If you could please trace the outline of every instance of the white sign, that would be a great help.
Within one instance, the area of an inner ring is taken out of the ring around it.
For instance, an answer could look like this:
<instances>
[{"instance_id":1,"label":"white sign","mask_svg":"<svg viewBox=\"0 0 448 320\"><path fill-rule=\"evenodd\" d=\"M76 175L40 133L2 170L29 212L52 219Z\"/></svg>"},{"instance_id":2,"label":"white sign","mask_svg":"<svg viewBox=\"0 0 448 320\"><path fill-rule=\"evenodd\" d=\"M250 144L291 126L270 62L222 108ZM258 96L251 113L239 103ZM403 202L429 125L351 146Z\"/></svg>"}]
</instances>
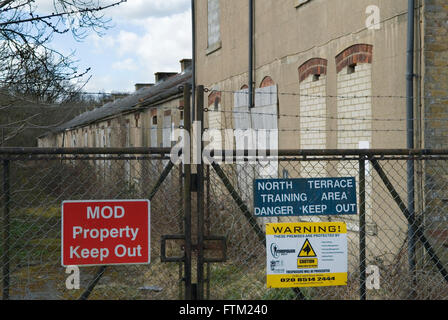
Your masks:
<instances>
[{"instance_id":1,"label":"white sign","mask_svg":"<svg viewBox=\"0 0 448 320\"><path fill-rule=\"evenodd\" d=\"M346 224L342 222L320 222L316 223L276 223L266 224L267 277L267 288L298 287L337 286L347 285L347 235Z\"/></svg>"}]
</instances>

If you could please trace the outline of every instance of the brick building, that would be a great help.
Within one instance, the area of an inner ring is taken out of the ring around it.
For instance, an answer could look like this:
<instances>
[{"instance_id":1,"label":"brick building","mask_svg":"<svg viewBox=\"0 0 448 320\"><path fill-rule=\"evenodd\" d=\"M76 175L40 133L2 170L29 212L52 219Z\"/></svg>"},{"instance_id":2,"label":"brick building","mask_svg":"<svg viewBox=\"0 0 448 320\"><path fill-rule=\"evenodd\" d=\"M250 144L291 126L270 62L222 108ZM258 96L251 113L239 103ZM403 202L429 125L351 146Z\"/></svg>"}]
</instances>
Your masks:
<instances>
[{"instance_id":1,"label":"brick building","mask_svg":"<svg viewBox=\"0 0 448 320\"><path fill-rule=\"evenodd\" d=\"M284 149L351 149L366 148L383 149L406 148L406 63L408 0L385 1L377 0L253 0L252 27L249 23L250 1L198 0L195 7L196 42L195 51L196 75L195 82L209 88L209 106L213 104L213 112L208 111L206 127L210 129L279 129L278 138L272 145ZM414 142L415 148L448 148L446 123L448 102L448 7L445 0L415 0ZM373 192L381 187L367 171L367 221L371 246L374 253L376 239L398 238L392 245L398 252L400 240L396 235L401 227L406 229L405 222L391 227L391 223L401 215L391 199L381 203L379 195ZM310 169L305 165L292 173L281 167L269 177L302 176L357 175L355 172L323 163ZM428 179L429 174L421 178L433 191L423 193L417 209L442 220L445 214L424 208L425 203L443 201L440 195L448 180L444 177ZM236 183L241 190L249 190L253 177L238 176ZM388 217L379 214L383 205L394 208ZM224 131L218 141L224 146L235 142L225 138ZM406 166L395 171L397 176L406 177ZM357 217L346 221L357 226ZM403 187L401 196L406 200L406 191ZM356 235L356 226L350 229ZM430 166L424 169L431 173Z\"/></svg>"},{"instance_id":2,"label":"brick building","mask_svg":"<svg viewBox=\"0 0 448 320\"><path fill-rule=\"evenodd\" d=\"M181 73L169 73L159 72L155 74L156 84L135 84L136 91L128 96L109 102L102 106L81 114L60 126L55 130L41 136L38 140L39 147L163 147L171 147L171 134L173 130L183 124L183 114L179 107L183 105L183 95L179 87L191 82L191 59L182 59L181 64Z\"/></svg>"}]
</instances>

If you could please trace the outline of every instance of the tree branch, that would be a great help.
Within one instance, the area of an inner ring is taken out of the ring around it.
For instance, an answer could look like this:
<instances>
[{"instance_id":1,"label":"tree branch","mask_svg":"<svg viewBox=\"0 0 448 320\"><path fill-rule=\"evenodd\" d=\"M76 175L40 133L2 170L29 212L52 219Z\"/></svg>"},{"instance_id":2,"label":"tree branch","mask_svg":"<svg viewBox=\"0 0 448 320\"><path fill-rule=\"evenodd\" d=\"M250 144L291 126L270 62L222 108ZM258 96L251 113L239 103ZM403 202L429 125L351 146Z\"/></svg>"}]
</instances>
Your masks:
<instances>
[{"instance_id":1,"label":"tree branch","mask_svg":"<svg viewBox=\"0 0 448 320\"><path fill-rule=\"evenodd\" d=\"M48 19L70 15L73 15L82 13L86 13L97 12L113 7L121 4L122 3L127 2L127 0L121 0L117 2L103 7L89 8L82 9L69 11L67 12L53 13L48 15L42 16L37 16L39 15L34 16L31 14L32 17L27 19L16 20L4 22L0 23L0 27L15 24L20 24L30 22L38 21L42 21ZM15 0L13 0L8 1L11 2Z\"/></svg>"}]
</instances>

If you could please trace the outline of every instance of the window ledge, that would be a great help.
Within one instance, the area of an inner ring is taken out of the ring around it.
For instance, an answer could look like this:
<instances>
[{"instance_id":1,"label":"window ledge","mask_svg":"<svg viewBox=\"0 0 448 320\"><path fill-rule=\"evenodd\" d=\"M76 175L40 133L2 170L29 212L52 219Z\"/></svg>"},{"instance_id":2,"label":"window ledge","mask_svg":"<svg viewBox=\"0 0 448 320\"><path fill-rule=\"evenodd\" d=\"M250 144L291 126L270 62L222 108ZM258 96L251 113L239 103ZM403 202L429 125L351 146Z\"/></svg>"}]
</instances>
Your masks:
<instances>
[{"instance_id":1,"label":"window ledge","mask_svg":"<svg viewBox=\"0 0 448 320\"><path fill-rule=\"evenodd\" d=\"M297 8L309 2L311 0L294 0L295 3L294 4L296 8Z\"/></svg>"},{"instance_id":2,"label":"window ledge","mask_svg":"<svg viewBox=\"0 0 448 320\"><path fill-rule=\"evenodd\" d=\"M222 42L220 41L210 46L206 49L206 55L209 55L219 50L222 46Z\"/></svg>"}]
</instances>

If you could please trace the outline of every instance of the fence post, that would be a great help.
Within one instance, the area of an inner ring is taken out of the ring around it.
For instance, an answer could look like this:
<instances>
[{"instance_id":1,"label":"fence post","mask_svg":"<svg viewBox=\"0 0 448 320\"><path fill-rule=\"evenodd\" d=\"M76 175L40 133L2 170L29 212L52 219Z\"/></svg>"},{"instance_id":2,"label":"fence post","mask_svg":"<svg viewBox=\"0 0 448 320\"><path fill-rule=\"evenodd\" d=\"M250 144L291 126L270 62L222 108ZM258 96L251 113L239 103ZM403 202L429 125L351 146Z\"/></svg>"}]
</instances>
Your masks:
<instances>
[{"instance_id":1,"label":"fence post","mask_svg":"<svg viewBox=\"0 0 448 320\"><path fill-rule=\"evenodd\" d=\"M184 180L183 166L179 164L179 204L180 212L179 227L180 233L183 233L184 231L183 219L184 215L184 206L183 208L184 202L184 185L183 178ZM183 268L184 266L182 261L178 263L178 273L180 281L179 282L179 293L178 297L180 301L181 300L185 298L184 292L183 281L180 279L183 279Z\"/></svg>"},{"instance_id":2,"label":"fence post","mask_svg":"<svg viewBox=\"0 0 448 320\"><path fill-rule=\"evenodd\" d=\"M184 201L185 241L185 259L184 263L185 289L185 299L190 301L193 297L192 282L191 276L192 252L191 212L191 157L183 162L184 170L184 187L183 189L184 193L183 197ZM185 84L183 89L184 103L184 126L186 133L187 131L190 138L191 136L191 102L190 85ZM187 154L191 154L190 150Z\"/></svg>"},{"instance_id":3,"label":"fence post","mask_svg":"<svg viewBox=\"0 0 448 320\"><path fill-rule=\"evenodd\" d=\"M360 249L359 256L360 288L360 300L366 300L366 233L365 210L365 163L364 156L361 156L359 162L359 197L360 201L359 224L359 245Z\"/></svg>"},{"instance_id":4,"label":"fence post","mask_svg":"<svg viewBox=\"0 0 448 320\"><path fill-rule=\"evenodd\" d=\"M207 234L210 234L210 181L210 167L208 164L206 167L206 178L205 176L206 184L206 203L205 210L207 225ZM207 263L207 277L205 281L206 282L205 297L208 300L210 297L210 274L211 272L210 263Z\"/></svg>"},{"instance_id":5,"label":"fence post","mask_svg":"<svg viewBox=\"0 0 448 320\"><path fill-rule=\"evenodd\" d=\"M197 166L197 221L198 225L197 246L198 253L197 274L197 300L203 300L204 296L204 167L202 161L202 154L203 148L202 137L204 129L204 86L200 84L197 88L197 105L196 119L198 122L200 131L198 134L197 144L198 154L200 153L200 157Z\"/></svg>"},{"instance_id":6,"label":"fence post","mask_svg":"<svg viewBox=\"0 0 448 320\"><path fill-rule=\"evenodd\" d=\"M3 163L3 228L3 260L2 265L3 285L2 300L9 300L10 280L10 219L10 164L9 160L4 160Z\"/></svg>"}]
</instances>

